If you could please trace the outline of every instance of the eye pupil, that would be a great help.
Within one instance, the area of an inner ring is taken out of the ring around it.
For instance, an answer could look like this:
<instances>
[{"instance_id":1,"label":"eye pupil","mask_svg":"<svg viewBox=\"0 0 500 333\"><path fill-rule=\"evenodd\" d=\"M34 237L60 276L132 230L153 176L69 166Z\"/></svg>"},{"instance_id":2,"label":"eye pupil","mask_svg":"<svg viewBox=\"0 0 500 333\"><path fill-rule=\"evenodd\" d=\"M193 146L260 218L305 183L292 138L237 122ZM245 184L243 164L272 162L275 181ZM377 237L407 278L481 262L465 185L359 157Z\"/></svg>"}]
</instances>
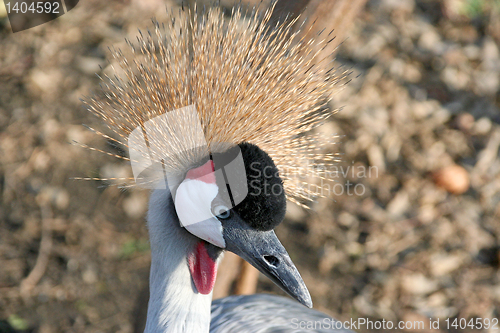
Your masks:
<instances>
[{"instance_id":1,"label":"eye pupil","mask_svg":"<svg viewBox=\"0 0 500 333\"><path fill-rule=\"evenodd\" d=\"M224 219L226 219L230 217L230 211L228 207L224 205L218 205L213 209L214 215L215 215L219 218Z\"/></svg>"}]
</instances>

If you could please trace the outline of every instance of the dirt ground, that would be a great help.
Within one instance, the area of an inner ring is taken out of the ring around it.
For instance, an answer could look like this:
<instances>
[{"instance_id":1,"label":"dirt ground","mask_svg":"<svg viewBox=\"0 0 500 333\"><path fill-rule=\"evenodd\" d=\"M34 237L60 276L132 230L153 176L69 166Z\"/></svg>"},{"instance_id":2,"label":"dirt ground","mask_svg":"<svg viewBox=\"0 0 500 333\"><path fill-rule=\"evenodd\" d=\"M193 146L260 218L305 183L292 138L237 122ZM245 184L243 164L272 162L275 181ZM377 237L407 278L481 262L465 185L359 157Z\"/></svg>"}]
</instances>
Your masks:
<instances>
[{"instance_id":1,"label":"dirt ground","mask_svg":"<svg viewBox=\"0 0 500 333\"><path fill-rule=\"evenodd\" d=\"M336 185L328 198L320 199L308 211L290 204L286 220L276 231L308 285L316 308L344 320L367 318L374 321L425 321L425 329L378 330L360 326L358 332L491 332L495 330L446 327L445 319L500 319L500 92L500 3L495 0L370 0L353 25L338 52L337 62L352 70L352 81L331 101L331 107L343 109L318 131L342 136L326 148L343 154ZM138 28L148 28L151 16L164 20L164 0L86 1L55 21L12 35L4 11L0 11L0 330L7 333L9 325L23 332L134 332L135 310L145 305L137 300L147 284L149 265L148 238L144 218L149 193L139 189L121 189L113 184L97 181L77 181L71 177L130 175L128 163L69 143L74 141L121 155L121 149L91 132L81 124L103 129L102 123L83 108L80 98L96 88L99 82L95 74L107 70L107 46L124 47L124 37L135 37ZM262 292L282 293L262 275L257 289ZM440 320L441 329L430 330L429 319Z\"/></svg>"}]
</instances>

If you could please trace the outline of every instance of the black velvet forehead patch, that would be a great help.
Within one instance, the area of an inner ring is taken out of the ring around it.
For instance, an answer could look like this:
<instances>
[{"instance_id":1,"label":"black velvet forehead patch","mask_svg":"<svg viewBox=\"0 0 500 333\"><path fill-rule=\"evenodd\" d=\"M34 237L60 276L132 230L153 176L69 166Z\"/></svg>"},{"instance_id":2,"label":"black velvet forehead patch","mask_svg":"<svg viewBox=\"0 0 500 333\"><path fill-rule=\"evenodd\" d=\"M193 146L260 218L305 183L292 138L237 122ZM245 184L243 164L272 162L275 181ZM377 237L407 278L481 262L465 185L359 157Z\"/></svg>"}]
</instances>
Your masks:
<instances>
[{"instance_id":1,"label":"black velvet forehead patch","mask_svg":"<svg viewBox=\"0 0 500 333\"><path fill-rule=\"evenodd\" d=\"M244 161L248 188L248 194L242 202L237 205L234 209L242 219L252 227L256 229L265 231L274 229L284 218L286 210L286 199L282 180L279 176L278 169L269 155L257 146L249 143L241 143L239 146Z\"/></svg>"}]
</instances>

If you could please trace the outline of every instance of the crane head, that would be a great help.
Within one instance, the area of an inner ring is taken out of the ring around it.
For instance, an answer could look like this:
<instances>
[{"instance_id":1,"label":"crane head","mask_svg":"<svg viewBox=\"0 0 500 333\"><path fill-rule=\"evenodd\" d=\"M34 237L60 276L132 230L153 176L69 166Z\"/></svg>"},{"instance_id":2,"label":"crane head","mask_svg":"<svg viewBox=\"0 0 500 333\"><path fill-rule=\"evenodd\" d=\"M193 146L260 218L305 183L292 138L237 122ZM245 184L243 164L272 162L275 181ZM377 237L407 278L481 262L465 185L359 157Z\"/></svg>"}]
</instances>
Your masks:
<instances>
[{"instance_id":1,"label":"crane head","mask_svg":"<svg viewBox=\"0 0 500 333\"><path fill-rule=\"evenodd\" d=\"M281 244L273 230L283 220L286 209L286 198L279 172L269 155L253 144L243 143L222 154L213 154L211 158L187 172L184 180L177 189L174 201L176 211L182 226L192 234L218 247L235 253L251 264L268 277L287 293L306 306L312 307L312 302L308 291L299 273L282 244ZM241 152L242 168L236 168L232 171L217 172L233 162ZM195 279L198 289L209 289Z\"/></svg>"}]
</instances>

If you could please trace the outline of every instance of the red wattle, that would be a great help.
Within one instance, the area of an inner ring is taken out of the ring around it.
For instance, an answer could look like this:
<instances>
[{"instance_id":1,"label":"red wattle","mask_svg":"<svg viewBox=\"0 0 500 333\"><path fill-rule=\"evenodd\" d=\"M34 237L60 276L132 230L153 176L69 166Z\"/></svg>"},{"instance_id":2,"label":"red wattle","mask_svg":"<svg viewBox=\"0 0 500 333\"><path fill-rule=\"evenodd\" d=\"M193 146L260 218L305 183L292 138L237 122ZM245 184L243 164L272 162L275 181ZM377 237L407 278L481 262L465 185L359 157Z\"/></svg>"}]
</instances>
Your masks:
<instances>
[{"instance_id":1,"label":"red wattle","mask_svg":"<svg viewBox=\"0 0 500 333\"><path fill-rule=\"evenodd\" d=\"M188 255L188 264L191 275L195 285L199 293L204 294L209 294L212 290L214 286L217 272L217 265L215 261L209 256L204 241L200 241L197 245L193 252Z\"/></svg>"},{"instance_id":2,"label":"red wattle","mask_svg":"<svg viewBox=\"0 0 500 333\"><path fill-rule=\"evenodd\" d=\"M186 175L186 179L194 179L202 181L206 183L215 183L216 181L214 170L214 164L212 160L208 160L205 164L199 167L189 170Z\"/></svg>"}]
</instances>

